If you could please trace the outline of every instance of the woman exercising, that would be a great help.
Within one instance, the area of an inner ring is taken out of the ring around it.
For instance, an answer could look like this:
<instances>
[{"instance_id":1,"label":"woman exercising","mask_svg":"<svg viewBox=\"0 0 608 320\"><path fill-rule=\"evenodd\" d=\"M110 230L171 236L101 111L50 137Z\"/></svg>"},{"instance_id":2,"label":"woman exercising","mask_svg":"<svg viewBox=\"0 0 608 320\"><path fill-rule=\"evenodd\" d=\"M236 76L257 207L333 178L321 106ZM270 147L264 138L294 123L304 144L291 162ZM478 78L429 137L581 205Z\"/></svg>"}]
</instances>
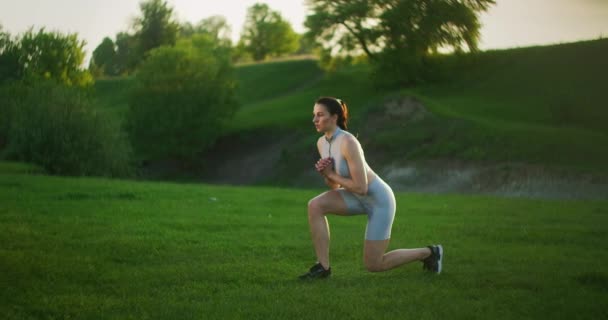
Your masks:
<instances>
[{"instance_id":1,"label":"woman exercising","mask_svg":"<svg viewBox=\"0 0 608 320\"><path fill-rule=\"evenodd\" d=\"M367 164L360 143L347 129L348 112L346 104L341 100L331 97L322 97L316 101L313 111L313 122L318 132L324 134L316 142L321 159L315 165L316 169L324 178L330 189L309 201L308 206L308 219L313 243L318 262L299 278L309 280L329 277L331 273L329 253L330 234L326 214L346 215L367 214L368 218L364 248L364 264L370 272L385 271L413 261L423 261L423 269L439 274L442 268L443 249L441 245L431 245L427 247L414 249L398 249L385 253L389 243L396 206L394 195L391 189Z\"/></svg>"}]
</instances>

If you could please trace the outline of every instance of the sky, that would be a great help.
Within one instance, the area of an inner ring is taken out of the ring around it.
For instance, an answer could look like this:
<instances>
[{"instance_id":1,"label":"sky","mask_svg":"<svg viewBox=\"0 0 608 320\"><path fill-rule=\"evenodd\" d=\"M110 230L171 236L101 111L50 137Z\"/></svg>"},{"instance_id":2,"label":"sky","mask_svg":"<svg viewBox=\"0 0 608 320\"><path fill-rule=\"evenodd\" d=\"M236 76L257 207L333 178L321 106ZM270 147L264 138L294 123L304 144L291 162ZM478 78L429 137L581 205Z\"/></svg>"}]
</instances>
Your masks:
<instances>
[{"instance_id":1,"label":"sky","mask_svg":"<svg viewBox=\"0 0 608 320\"><path fill-rule=\"evenodd\" d=\"M495 6L481 16L482 27L481 31L480 48L484 50L570 42L608 37L608 0L497 0ZM35 30L44 27L49 30L65 33L76 33L87 43L85 47L88 59L94 49L106 36L114 39L117 32L129 30L133 20L139 13L139 4L141 0L0 0L0 25L13 35L21 34L33 26ZM257 2L267 3L271 9L278 11L290 22L297 33L305 30L303 24L307 11L305 0L167 0L173 8L179 21L195 23L212 15L224 15L232 28L232 41L238 40L246 14L247 8Z\"/></svg>"}]
</instances>

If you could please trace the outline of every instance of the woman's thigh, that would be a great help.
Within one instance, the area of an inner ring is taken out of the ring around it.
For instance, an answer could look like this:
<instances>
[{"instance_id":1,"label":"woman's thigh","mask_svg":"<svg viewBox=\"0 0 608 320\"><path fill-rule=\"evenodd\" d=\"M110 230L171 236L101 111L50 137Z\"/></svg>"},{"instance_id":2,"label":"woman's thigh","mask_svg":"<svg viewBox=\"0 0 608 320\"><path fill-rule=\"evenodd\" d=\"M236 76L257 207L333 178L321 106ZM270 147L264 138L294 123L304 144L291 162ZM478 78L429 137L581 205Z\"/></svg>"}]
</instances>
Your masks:
<instances>
[{"instance_id":1,"label":"woman's thigh","mask_svg":"<svg viewBox=\"0 0 608 320\"><path fill-rule=\"evenodd\" d=\"M349 215L349 208L343 197L338 190L330 190L321 194L310 200L308 206L309 210L314 210L324 214Z\"/></svg>"}]
</instances>

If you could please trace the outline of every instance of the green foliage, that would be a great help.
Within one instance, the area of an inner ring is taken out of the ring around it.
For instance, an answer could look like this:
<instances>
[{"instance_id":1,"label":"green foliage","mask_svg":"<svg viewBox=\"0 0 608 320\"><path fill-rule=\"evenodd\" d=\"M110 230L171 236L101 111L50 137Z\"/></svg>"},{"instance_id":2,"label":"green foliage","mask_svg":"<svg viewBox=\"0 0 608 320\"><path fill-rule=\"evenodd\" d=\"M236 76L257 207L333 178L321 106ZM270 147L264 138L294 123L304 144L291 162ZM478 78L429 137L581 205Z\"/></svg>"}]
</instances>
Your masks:
<instances>
[{"instance_id":1,"label":"green foliage","mask_svg":"<svg viewBox=\"0 0 608 320\"><path fill-rule=\"evenodd\" d=\"M306 34L298 34L298 50L294 53L298 55L313 54L315 53L316 45L313 37L308 36L308 34L304 33Z\"/></svg>"},{"instance_id":2,"label":"green foliage","mask_svg":"<svg viewBox=\"0 0 608 320\"><path fill-rule=\"evenodd\" d=\"M0 24L0 85L5 82L13 81L22 78L23 72L23 66L20 62L20 54L19 45L17 41L13 39L9 33L2 30L2 26Z\"/></svg>"},{"instance_id":3,"label":"green foliage","mask_svg":"<svg viewBox=\"0 0 608 320\"><path fill-rule=\"evenodd\" d=\"M13 102L22 99L17 93L11 93L14 89L7 87L2 88L1 86L7 86L17 81L25 81L31 83L35 83L42 79L56 81L64 85L87 86L92 83L91 75L80 68L84 58L83 46L85 42L78 40L76 34L65 35L55 32L46 32L43 28L36 32L31 29L20 37L12 38L10 34L0 29L0 144L0 151L4 148L8 142L10 125L14 119Z\"/></svg>"},{"instance_id":4,"label":"green foliage","mask_svg":"<svg viewBox=\"0 0 608 320\"><path fill-rule=\"evenodd\" d=\"M309 0L308 4L312 11L305 23L309 30L309 34L315 38L331 56L342 55L359 55L364 52L378 68L377 72L381 74L386 84L408 84L417 83L426 77L425 59L444 47L458 52L463 50L476 51L480 26L478 14L488 9L490 5L494 4L494 0L427 0L405 1L401 0L347 1Z\"/></svg>"},{"instance_id":5,"label":"green foliage","mask_svg":"<svg viewBox=\"0 0 608 320\"><path fill-rule=\"evenodd\" d=\"M118 123L122 124L124 122L128 108L128 98L135 82L133 77L121 77L117 78L96 79L93 93L96 99L95 104L98 108L99 113Z\"/></svg>"},{"instance_id":6,"label":"green foliage","mask_svg":"<svg viewBox=\"0 0 608 320\"><path fill-rule=\"evenodd\" d=\"M69 87L50 81L41 81L27 84L18 83L3 89L3 114L6 110L10 121L5 127L7 140L5 152L7 158L36 164L46 169L50 174L71 175L91 175L124 176L130 174L130 147L118 128L96 114L86 91L76 87Z\"/></svg>"},{"instance_id":7,"label":"green foliage","mask_svg":"<svg viewBox=\"0 0 608 320\"><path fill-rule=\"evenodd\" d=\"M231 41L230 37L231 29L225 17L219 15L215 15L201 20L195 26L188 22L181 25L180 28L180 36L185 38L190 37L196 34L203 34L208 35L217 42L221 43L225 46L231 46Z\"/></svg>"},{"instance_id":8,"label":"green foliage","mask_svg":"<svg viewBox=\"0 0 608 320\"><path fill-rule=\"evenodd\" d=\"M144 55L152 49L165 45L173 45L176 43L179 27L178 23L174 22L174 13L173 8L168 5L167 1L161 0L146 0L140 3L141 16L136 19L135 24L136 33L135 34L139 44L139 48Z\"/></svg>"},{"instance_id":9,"label":"green foliage","mask_svg":"<svg viewBox=\"0 0 608 320\"><path fill-rule=\"evenodd\" d=\"M116 68L115 72L120 75L131 74L142 59L141 51L136 36L130 34L126 32L119 32L116 36L115 44L116 48L116 53L114 63Z\"/></svg>"},{"instance_id":10,"label":"green foliage","mask_svg":"<svg viewBox=\"0 0 608 320\"><path fill-rule=\"evenodd\" d=\"M297 51L299 45L298 36L293 30L289 22L283 19L279 12L271 10L267 4L258 3L248 8L247 14L240 41L246 49L256 61L264 60L267 56L280 56Z\"/></svg>"},{"instance_id":11,"label":"green foliage","mask_svg":"<svg viewBox=\"0 0 608 320\"><path fill-rule=\"evenodd\" d=\"M245 45L243 41L239 41L234 48L232 57L232 61L236 63L247 64L245 63L250 63L254 62L252 55L249 51Z\"/></svg>"},{"instance_id":12,"label":"green foliage","mask_svg":"<svg viewBox=\"0 0 608 320\"><path fill-rule=\"evenodd\" d=\"M93 52L91 62L91 66L99 68L101 73L106 75L110 75L114 76L119 74L119 71L116 65L116 50L114 42L110 38L106 37L102 41L102 42Z\"/></svg>"},{"instance_id":13,"label":"green foliage","mask_svg":"<svg viewBox=\"0 0 608 320\"><path fill-rule=\"evenodd\" d=\"M51 79L67 85L86 86L92 84L92 78L90 74L81 68L85 55L83 49L85 42L78 39L77 34L69 34L65 35L57 32L48 32L41 28L37 33L30 29L18 38L12 40L8 33L0 32L0 79L0 83L13 80L28 79L35 81L39 79Z\"/></svg>"},{"instance_id":14,"label":"green foliage","mask_svg":"<svg viewBox=\"0 0 608 320\"><path fill-rule=\"evenodd\" d=\"M4 149L7 143L9 130L12 121L13 113L13 109L12 104L8 103L9 99L14 99L17 97L12 97L13 91L8 85L0 86L0 148L0 152Z\"/></svg>"},{"instance_id":15,"label":"green foliage","mask_svg":"<svg viewBox=\"0 0 608 320\"><path fill-rule=\"evenodd\" d=\"M127 31L117 33L114 42L106 36L94 51L90 68L92 72L109 75L127 75L133 73L149 51L160 46L167 45L171 46L175 44L178 38L179 24L175 21L173 8L169 6L167 2L163 0L145 0L140 3L140 16L134 19L134 34Z\"/></svg>"},{"instance_id":16,"label":"green foliage","mask_svg":"<svg viewBox=\"0 0 608 320\"><path fill-rule=\"evenodd\" d=\"M0 161L0 174L45 174L45 170L39 166L27 163L20 162Z\"/></svg>"},{"instance_id":17,"label":"green foliage","mask_svg":"<svg viewBox=\"0 0 608 320\"><path fill-rule=\"evenodd\" d=\"M89 73L81 69L85 57L84 48L85 42L78 39L77 34L71 34L65 35L55 32L46 32L43 28L36 32L31 29L20 38L20 62L23 64L26 77L52 79L68 85L84 86L92 84L92 79Z\"/></svg>"},{"instance_id":18,"label":"green foliage","mask_svg":"<svg viewBox=\"0 0 608 320\"><path fill-rule=\"evenodd\" d=\"M604 319L606 314L605 300L608 288L608 252L602 244L608 232L608 201L541 200L463 195L430 195L396 192L397 211L393 225L389 249L421 247L439 241L445 248L444 272L438 276L423 273L420 263L412 263L384 273L368 273L363 266L363 237L367 220L365 216L344 217L330 216L332 277L326 281L305 284L295 278L315 262L306 213L306 202L323 190L230 187L195 184L156 183L86 178L77 179L0 173L0 280L4 287L0 291L0 313L8 319L50 318L55 319L137 319L157 318L170 319L559 319Z\"/></svg>"},{"instance_id":19,"label":"green foliage","mask_svg":"<svg viewBox=\"0 0 608 320\"><path fill-rule=\"evenodd\" d=\"M232 78L232 68L228 49L220 45L208 36L198 35L190 39L180 41L176 47L161 47L151 51L149 56L140 68L136 76L136 84L129 103L129 111L127 115L127 126L134 147L141 157L147 159L174 158L182 160L194 160L199 153L212 145L234 113L237 106L234 93L235 84Z\"/></svg>"}]
</instances>

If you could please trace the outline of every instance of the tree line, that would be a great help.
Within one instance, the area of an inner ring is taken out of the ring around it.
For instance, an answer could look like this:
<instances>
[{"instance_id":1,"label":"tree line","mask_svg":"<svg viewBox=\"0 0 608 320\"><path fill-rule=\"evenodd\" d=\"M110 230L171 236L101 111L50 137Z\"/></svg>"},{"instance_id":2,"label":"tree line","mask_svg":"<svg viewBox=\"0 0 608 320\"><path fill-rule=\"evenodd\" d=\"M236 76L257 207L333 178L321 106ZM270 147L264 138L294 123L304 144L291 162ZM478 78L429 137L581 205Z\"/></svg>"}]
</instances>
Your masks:
<instances>
[{"instance_id":1,"label":"tree line","mask_svg":"<svg viewBox=\"0 0 608 320\"><path fill-rule=\"evenodd\" d=\"M84 43L77 35L32 28L20 36L12 36L0 27L0 158L36 163L56 174L125 176L133 174L145 162L170 159L186 164L199 162L201 153L214 144L239 107L235 97L236 80L233 75L234 63L239 61L262 60L296 52L313 52L319 56L321 65L328 70L356 60L370 63L377 84L398 87L436 80L442 66L442 50L462 55L476 51L480 25L478 15L495 3L490 0L307 0L309 12L305 22L308 31L302 35L296 34L289 23L265 4L255 4L248 9L240 39L235 46L230 39L230 27L222 16L211 16L194 24L177 22L172 7L165 0L144 0L140 5L140 13L131 30L119 32L114 39L104 38L94 51L88 69L83 69ZM127 74L134 78L125 119L121 126L98 115L92 93L95 76Z\"/></svg>"},{"instance_id":2,"label":"tree line","mask_svg":"<svg viewBox=\"0 0 608 320\"><path fill-rule=\"evenodd\" d=\"M248 8L244 25L240 38L237 44L233 46L230 38L231 28L224 16L211 16L201 20L196 25L189 22L179 23L174 16L174 9L164 0L149 0L140 4L141 16L135 19L131 30L119 32L114 39L106 36L93 52L89 68L94 75L108 75L115 76L133 73L151 49L165 45L172 46L180 39L186 39L196 35L207 35L231 50L227 52L233 62L254 61L261 61L269 57L277 57L298 52L302 53L306 51L310 52L311 47L306 45L304 37L296 33L289 22L284 19L278 11L274 11L266 4L258 3Z\"/></svg>"}]
</instances>

